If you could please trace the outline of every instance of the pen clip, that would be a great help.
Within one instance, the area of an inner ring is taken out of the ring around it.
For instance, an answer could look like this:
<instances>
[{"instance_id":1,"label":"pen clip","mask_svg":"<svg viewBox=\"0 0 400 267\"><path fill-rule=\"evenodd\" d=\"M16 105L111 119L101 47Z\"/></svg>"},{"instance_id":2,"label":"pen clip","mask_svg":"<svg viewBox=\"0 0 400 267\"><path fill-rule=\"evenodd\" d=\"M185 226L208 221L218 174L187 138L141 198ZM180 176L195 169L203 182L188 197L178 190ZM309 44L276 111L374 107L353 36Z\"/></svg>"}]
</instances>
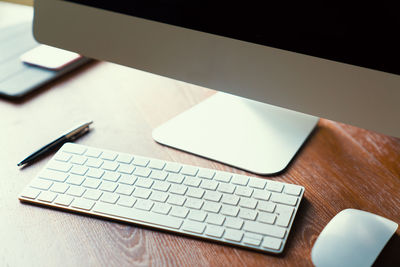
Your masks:
<instances>
[{"instance_id":1,"label":"pen clip","mask_svg":"<svg viewBox=\"0 0 400 267\"><path fill-rule=\"evenodd\" d=\"M85 134L89 131L89 126L86 127L82 129L78 132L68 138L68 141L73 141L77 139Z\"/></svg>"}]
</instances>

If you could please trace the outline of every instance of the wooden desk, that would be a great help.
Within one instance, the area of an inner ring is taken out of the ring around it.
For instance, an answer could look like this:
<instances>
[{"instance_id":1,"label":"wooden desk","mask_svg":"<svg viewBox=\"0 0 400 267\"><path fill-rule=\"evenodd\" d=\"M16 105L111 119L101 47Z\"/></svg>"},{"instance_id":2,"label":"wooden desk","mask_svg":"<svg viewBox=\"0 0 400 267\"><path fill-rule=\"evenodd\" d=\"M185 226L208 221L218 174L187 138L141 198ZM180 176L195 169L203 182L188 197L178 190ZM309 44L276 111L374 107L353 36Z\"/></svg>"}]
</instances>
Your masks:
<instances>
[{"instance_id":1,"label":"wooden desk","mask_svg":"<svg viewBox=\"0 0 400 267\"><path fill-rule=\"evenodd\" d=\"M28 167L20 169L15 165L29 153L80 122L94 119L94 130L77 141L83 144L239 173L245 172L157 144L152 140L151 133L156 126L194 105L213 93L209 90L108 63L93 63L52 84L25 100L18 103L0 100L0 241L0 266L98 266L149 265L256 266L265 265L304 266L311 265L310 253L312 246L320 232L332 217L343 209L352 207L372 212L400 222L400 140L322 119L314 133L286 171L280 175L264 178L304 185L306 192L283 255L274 256L156 231L134 226L20 203L16 197L28 183L43 167L51 155ZM379 258L378 263L399 265L398 253L400 246L399 229ZM397 117L391 119L398 124Z\"/></svg>"}]
</instances>

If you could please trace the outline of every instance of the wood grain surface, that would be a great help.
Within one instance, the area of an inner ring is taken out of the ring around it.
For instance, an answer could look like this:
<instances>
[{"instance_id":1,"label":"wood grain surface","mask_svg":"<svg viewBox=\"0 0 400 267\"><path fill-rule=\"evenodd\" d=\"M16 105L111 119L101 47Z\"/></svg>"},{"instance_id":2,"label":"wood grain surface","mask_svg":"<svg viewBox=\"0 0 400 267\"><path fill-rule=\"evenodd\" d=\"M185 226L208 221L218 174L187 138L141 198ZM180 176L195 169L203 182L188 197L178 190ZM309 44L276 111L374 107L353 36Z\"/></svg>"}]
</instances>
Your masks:
<instances>
[{"instance_id":1,"label":"wood grain surface","mask_svg":"<svg viewBox=\"0 0 400 267\"><path fill-rule=\"evenodd\" d=\"M30 166L20 169L15 165L31 152L80 122L88 120L94 120L93 131L76 141L82 144L238 173L246 172L193 155L160 145L153 141L151 133L154 128L214 93L210 90L109 63L92 63L51 84L20 101L0 100L0 266L240 266L311 266L311 249L319 233L334 215L346 208L357 208L384 216L400 223L400 139L386 136L332 121L321 119L312 135L286 170L278 175L263 178L303 185L306 191L283 254L276 256L166 233L126 224L20 203L16 197L35 175L41 170L53 153ZM400 234L399 228L375 264L386 266L399 266ZM398 115L391 118L384 118L399 124Z\"/></svg>"}]
</instances>

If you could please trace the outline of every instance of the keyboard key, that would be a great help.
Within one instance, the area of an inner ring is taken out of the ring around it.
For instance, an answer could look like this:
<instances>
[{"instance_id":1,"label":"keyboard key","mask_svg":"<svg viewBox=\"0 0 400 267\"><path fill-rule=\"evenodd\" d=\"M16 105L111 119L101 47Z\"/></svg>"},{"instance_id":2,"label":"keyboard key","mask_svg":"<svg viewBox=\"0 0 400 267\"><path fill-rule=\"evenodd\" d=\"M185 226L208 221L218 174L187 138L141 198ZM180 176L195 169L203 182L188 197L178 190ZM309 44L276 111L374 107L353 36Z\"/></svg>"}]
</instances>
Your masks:
<instances>
[{"instance_id":1,"label":"keyboard key","mask_svg":"<svg viewBox=\"0 0 400 267\"><path fill-rule=\"evenodd\" d=\"M170 186L170 184L166 182L160 181L155 181L152 187L152 189L159 191L166 192L169 190Z\"/></svg>"},{"instance_id":2,"label":"keyboard key","mask_svg":"<svg viewBox=\"0 0 400 267\"><path fill-rule=\"evenodd\" d=\"M27 198L31 199L35 199L41 192L40 190L32 188L26 188L21 194L21 196Z\"/></svg>"},{"instance_id":3,"label":"keyboard key","mask_svg":"<svg viewBox=\"0 0 400 267\"><path fill-rule=\"evenodd\" d=\"M55 201L53 202L56 204L64 206L69 206L72 202L74 198L72 196L64 195L58 195Z\"/></svg>"},{"instance_id":4,"label":"keyboard key","mask_svg":"<svg viewBox=\"0 0 400 267\"><path fill-rule=\"evenodd\" d=\"M87 190L85 191L87 192L85 192L83 197L87 199L95 200L95 201L99 200L99 199L103 193L103 192L95 190L89 189Z\"/></svg>"},{"instance_id":5,"label":"keyboard key","mask_svg":"<svg viewBox=\"0 0 400 267\"><path fill-rule=\"evenodd\" d=\"M279 250L281 246L283 240L270 237L265 237L262 243L262 247L272 249Z\"/></svg>"},{"instance_id":6,"label":"keyboard key","mask_svg":"<svg viewBox=\"0 0 400 267\"><path fill-rule=\"evenodd\" d=\"M54 159L60 161L64 162L68 162L72 157L72 155L64 152L58 152L54 157Z\"/></svg>"},{"instance_id":7,"label":"keyboard key","mask_svg":"<svg viewBox=\"0 0 400 267\"><path fill-rule=\"evenodd\" d=\"M128 185L121 184L120 186L119 184L115 192L122 195L130 196L132 193L134 189L132 186L128 186Z\"/></svg>"},{"instance_id":8,"label":"keyboard key","mask_svg":"<svg viewBox=\"0 0 400 267\"><path fill-rule=\"evenodd\" d=\"M145 188L151 188L152 184L153 186L154 181L148 178L143 178L139 177L136 182L135 185L135 186Z\"/></svg>"},{"instance_id":9,"label":"keyboard key","mask_svg":"<svg viewBox=\"0 0 400 267\"><path fill-rule=\"evenodd\" d=\"M278 192L282 192L283 188L283 184L279 182L272 181L268 181L267 184L266 189L270 191Z\"/></svg>"},{"instance_id":10,"label":"keyboard key","mask_svg":"<svg viewBox=\"0 0 400 267\"><path fill-rule=\"evenodd\" d=\"M134 221L142 222L169 228L174 229L179 229L181 226L183 221L180 219L155 213L148 212L135 209L126 208L126 207L112 205L105 203L98 202L93 209L95 212L113 216L123 218L130 219Z\"/></svg>"},{"instance_id":11,"label":"keyboard key","mask_svg":"<svg viewBox=\"0 0 400 267\"><path fill-rule=\"evenodd\" d=\"M75 167L74 165L70 171L70 173L83 176L84 175L85 175L88 170L88 167L75 165Z\"/></svg>"},{"instance_id":12,"label":"keyboard key","mask_svg":"<svg viewBox=\"0 0 400 267\"><path fill-rule=\"evenodd\" d=\"M152 213L153 212L166 215L167 214L169 213L171 209L171 205L163 203L155 203L152 209Z\"/></svg>"},{"instance_id":13,"label":"keyboard key","mask_svg":"<svg viewBox=\"0 0 400 267\"><path fill-rule=\"evenodd\" d=\"M105 171L100 169L90 168L86 174L87 178L88 177L99 179L104 175Z\"/></svg>"},{"instance_id":14,"label":"keyboard key","mask_svg":"<svg viewBox=\"0 0 400 267\"><path fill-rule=\"evenodd\" d=\"M83 156L73 155L69 162L75 164L81 165L85 164L85 163L87 160L87 158Z\"/></svg>"},{"instance_id":15,"label":"keyboard key","mask_svg":"<svg viewBox=\"0 0 400 267\"><path fill-rule=\"evenodd\" d=\"M38 200L51 203L52 202L53 202L57 195L56 193L51 192L47 191L43 191L43 193L42 191L38 197Z\"/></svg>"},{"instance_id":16,"label":"keyboard key","mask_svg":"<svg viewBox=\"0 0 400 267\"><path fill-rule=\"evenodd\" d=\"M225 226L229 228L231 228L240 230L242 228L243 224L244 223L242 219L235 218L229 217L227 217L224 225Z\"/></svg>"},{"instance_id":17,"label":"keyboard key","mask_svg":"<svg viewBox=\"0 0 400 267\"><path fill-rule=\"evenodd\" d=\"M148 199L151 193L151 191L147 189L143 188L135 188L134 192L133 192L132 196L144 199Z\"/></svg>"},{"instance_id":18,"label":"keyboard key","mask_svg":"<svg viewBox=\"0 0 400 267\"><path fill-rule=\"evenodd\" d=\"M278 205L276 209L276 213L279 214L276 223L277 225L285 227L288 227L289 224L291 219L294 212L294 209L295 208L282 205Z\"/></svg>"},{"instance_id":19,"label":"keyboard key","mask_svg":"<svg viewBox=\"0 0 400 267\"><path fill-rule=\"evenodd\" d=\"M171 215L175 217L184 218L188 215L189 210L187 208L181 207L173 206L170 212L170 216Z\"/></svg>"},{"instance_id":20,"label":"keyboard key","mask_svg":"<svg viewBox=\"0 0 400 267\"><path fill-rule=\"evenodd\" d=\"M184 195L188 189L187 188L186 186L177 184L172 184L170 188L169 192L175 194Z\"/></svg>"},{"instance_id":21,"label":"keyboard key","mask_svg":"<svg viewBox=\"0 0 400 267\"><path fill-rule=\"evenodd\" d=\"M227 215L229 216L236 217L238 215L239 209L238 207L227 205L223 205L221 210L221 214Z\"/></svg>"},{"instance_id":22,"label":"keyboard key","mask_svg":"<svg viewBox=\"0 0 400 267\"><path fill-rule=\"evenodd\" d=\"M88 157L96 158L100 157L101 153L103 152L97 149L88 149L85 154Z\"/></svg>"},{"instance_id":23,"label":"keyboard key","mask_svg":"<svg viewBox=\"0 0 400 267\"><path fill-rule=\"evenodd\" d=\"M103 203L104 202L112 204L115 204L119 198L120 196L116 194L104 192L101 197L100 199Z\"/></svg>"},{"instance_id":24,"label":"keyboard key","mask_svg":"<svg viewBox=\"0 0 400 267\"><path fill-rule=\"evenodd\" d=\"M190 210L189 214L188 219L197 221L202 222L206 219L207 213L203 212L204 211L194 210Z\"/></svg>"},{"instance_id":25,"label":"keyboard key","mask_svg":"<svg viewBox=\"0 0 400 267\"><path fill-rule=\"evenodd\" d=\"M62 183L55 183L51 186L50 191L57 193L59 193L64 194L67 190L70 187L66 184Z\"/></svg>"},{"instance_id":26,"label":"keyboard key","mask_svg":"<svg viewBox=\"0 0 400 267\"><path fill-rule=\"evenodd\" d=\"M253 194L253 198L257 199L262 200L268 201L271 195L271 192L264 190L255 189Z\"/></svg>"},{"instance_id":27,"label":"keyboard key","mask_svg":"<svg viewBox=\"0 0 400 267\"><path fill-rule=\"evenodd\" d=\"M111 172L107 171L103 174L102 178L103 180L113 182L117 182L118 180L121 176L121 174L115 172Z\"/></svg>"},{"instance_id":28,"label":"keyboard key","mask_svg":"<svg viewBox=\"0 0 400 267\"><path fill-rule=\"evenodd\" d=\"M276 217L276 215L274 214L262 212L260 212L258 216L258 221L264 223L270 224L274 224Z\"/></svg>"},{"instance_id":29,"label":"keyboard key","mask_svg":"<svg viewBox=\"0 0 400 267\"><path fill-rule=\"evenodd\" d=\"M253 191L253 189L247 187L241 186L237 186L235 192L235 194L239 196L250 197L252 195Z\"/></svg>"},{"instance_id":30,"label":"keyboard key","mask_svg":"<svg viewBox=\"0 0 400 267\"><path fill-rule=\"evenodd\" d=\"M116 160L120 163L129 164L131 164L133 160L133 156L126 154L120 154L118 155Z\"/></svg>"},{"instance_id":31,"label":"keyboard key","mask_svg":"<svg viewBox=\"0 0 400 267\"><path fill-rule=\"evenodd\" d=\"M99 189L103 191L112 192L114 192L118 186L118 185L119 184L106 181L103 181L100 186Z\"/></svg>"},{"instance_id":32,"label":"keyboard key","mask_svg":"<svg viewBox=\"0 0 400 267\"><path fill-rule=\"evenodd\" d=\"M103 151L100 157L102 159L110 161L114 161L117 158L118 154L114 152L108 151Z\"/></svg>"},{"instance_id":33,"label":"keyboard key","mask_svg":"<svg viewBox=\"0 0 400 267\"><path fill-rule=\"evenodd\" d=\"M136 167L136 168L133 173L134 175L143 177L148 178L151 172L151 170L146 168L140 167Z\"/></svg>"},{"instance_id":34,"label":"keyboard key","mask_svg":"<svg viewBox=\"0 0 400 267\"><path fill-rule=\"evenodd\" d=\"M167 177L167 181L172 183L181 184L183 181L184 180L184 176L183 176L179 174L170 173Z\"/></svg>"},{"instance_id":35,"label":"keyboard key","mask_svg":"<svg viewBox=\"0 0 400 267\"><path fill-rule=\"evenodd\" d=\"M204 199L207 200L215 202L219 202L221 200L222 196L222 194L218 192L211 191L207 191L204 196Z\"/></svg>"},{"instance_id":36,"label":"keyboard key","mask_svg":"<svg viewBox=\"0 0 400 267\"><path fill-rule=\"evenodd\" d=\"M179 173L182 167L180 164L171 162L168 162L164 168L165 171L173 173Z\"/></svg>"},{"instance_id":37,"label":"keyboard key","mask_svg":"<svg viewBox=\"0 0 400 267\"><path fill-rule=\"evenodd\" d=\"M236 186L231 184L224 183L220 183L217 190L220 192L229 194L233 194L233 193L235 190Z\"/></svg>"},{"instance_id":38,"label":"keyboard key","mask_svg":"<svg viewBox=\"0 0 400 267\"><path fill-rule=\"evenodd\" d=\"M151 160L148 166L150 168L158 170L162 170L166 164L164 164L166 163L160 160L152 159L154 160Z\"/></svg>"},{"instance_id":39,"label":"keyboard key","mask_svg":"<svg viewBox=\"0 0 400 267\"><path fill-rule=\"evenodd\" d=\"M148 200L140 199L138 199L135 204L134 207L141 210L150 211L152 207L154 204L154 203Z\"/></svg>"},{"instance_id":40,"label":"keyboard key","mask_svg":"<svg viewBox=\"0 0 400 267\"><path fill-rule=\"evenodd\" d=\"M264 189L266 184L266 180L259 178L260 179L254 178L250 178L248 185L250 187L260 189Z\"/></svg>"},{"instance_id":41,"label":"keyboard key","mask_svg":"<svg viewBox=\"0 0 400 267\"><path fill-rule=\"evenodd\" d=\"M168 198L168 194L163 192L158 192L156 191L152 193L150 199L154 201L161 202L165 203Z\"/></svg>"},{"instance_id":42,"label":"keyboard key","mask_svg":"<svg viewBox=\"0 0 400 267\"><path fill-rule=\"evenodd\" d=\"M119 178L119 183L130 185L133 185L137 179L137 177L128 175L123 175L125 174L121 175L120 180Z\"/></svg>"},{"instance_id":43,"label":"keyboard key","mask_svg":"<svg viewBox=\"0 0 400 267\"><path fill-rule=\"evenodd\" d=\"M85 165L89 167L98 168L100 168L102 166L103 162L103 160L95 158L89 158L86 163Z\"/></svg>"},{"instance_id":44,"label":"keyboard key","mask_svg":"<svg viewBox=\"0 0 400 267\"><path fill-rule=\"evenodd\" d=\"M251 209L255 209L255 208L257 205L258 201L254 199L242 197L240 200L239 205L239 206Z\"/></svg>"},{"instance_id":45,"label":"keyboard key","mask_svg":"<svg viewBox=\"0 0 400 267\"><path fill-rule=\"evenodd\" d=\"M239 213L239 217L247 220L252 220L253 222L256 218L258 214L257 211L256 211L252 209L241 208Z\"/></svg>"},{"instance_id":46,"label":"keyboard key","mask_svg":"<svg viewBox=\"0 0 400 267\"><path fill-rule=\"evenodd\" d=\"M247 185L248 181L249 181L249 177L242 175L234 175L231 181L231 183L239 185L243 185L243 186Z\"/></svg>"},{"instance_id":47,"label":"keyboard key","mask_svg":"<svg viewBox=\"0 0 400 267\"><path fill-rule=\"evenodd\" d=\"M263 235L273 236L274 237L282 238L284 237L286 233L286 229L280 227L252 221L246 221L243 229L246 231Z\"/></svg>"},{"instance_id":48,"label":"keyboard key","mask_svg":"<svg viewBox=\"0 0 400 267\"><path fill-rule=\"evenodd\" d=\"M222 203L236 206L238 203L240 198L237 196L228 194L224 194L221 201Z\"/></svg>"},{"instance_id":49,"label":"keyboard key","mask_svg":"<svg viewBox=\"0 0 400 267\"><path fill-rule=\"evenodd\" d=\"M91 210L95 203L94 201L82 198L75 198L72 203L71 205L74 209L75 208L86 210Z\"/></svg>"},{"instance_id":50,"label":"keyboard key","mask_svg":"<svg viewBox=\"0 0 400 267\"><path fill-rule=\"evenodd\" d=\"M170 195L167 201L167 203L174 205L181 206L185 203L186 199L185 197L177 195Z\"/></svg>"},{"instance_id":51,"label":"keyboard key","mask_svg":"<svg viewBox=\"0 0 400 267\"><path fill-rule=\"evenodd\" d=\"M43 190L47 190L52 186L53 182L46 180L38 178L31 182L30 186L34 188Z\"/></svg>"},{"instance_id":52,"label":"keyboard key","mask_svg":"<svg viewBox=\"0 0 400 267\"><path fill-rule=\"evenodd\" d=\"M188 188L186 195L190 197L201 199L203 196L205 192L203 189L197 188Z\"/></svg>"},{"instance_id":53,"label":"keyboard key","mask_svg":"<svg viewBox=\"0 0 400 267\"><path fill-rule=\"evenodd\" d=\"M239 242L242 240L243 234L241 231L232 229L226 229L224 236L224 238L230 241Z\"/></svg>"},{"instance_id":54,"label":"keyboard key","mask_svg":"<svg viewBox=\"0 0 400 267\"><path fill-rule=\"evenodd\" d=\"M289 194L295 196L300 196L302 189L300 186L298 186L286 184L284 187L284 193Z\"/></svg>"},{"instance_id":55,"label":"keyboard key","mask_svg":"<svg viewBox=\"0 0 400 267\"><path fill-rule=\"evenodd\" d=\"M211 190L215 191L218 186L218 182L211 180L202 180L200 187L204 189Z\"/></svg>"},{"instance_id":56,"label":"keyboard key","mask_svg":"<svg viewBox=\"0 0 400 267\"><path fill-rule=\"evenodd\" d=\"M214 175L215 175L215 171L214 170L204 169L200 169L197 175L198 177L208 179L213 179Z\"/></svg>"},{"instance_id":57,"label":"keyboard key","mask_svg":"<svg viewBox=\"0 0 400 267\"><path fill-rule=\"evenodd\" d=\"M223 225L223 224L225 220L225 216L218 214L208 214L207 219L207 223L215 225L219 225L219 226Z\"/></svg>"},{"instance_id":58,"label":"keyboard key","mask_svg":"<svg viewBox=\"0 0 400 267\"><path fill-rule=\"evenodd\" d=\"M47 169L58 171L65 172L69 172L69 171L72 167L72 165L68 163L56 161L52 161L47 165Z\"/></svg>"},{"instance_id":59,"label":"keyboard key","mask_svg":"<svg viewBox=\"0 0 400 267\"><path fill-rule=\"evenodd\" d=\"M259 240L261 243L261 241L263 237L262 235L248 232L245 232L244 236L248 238Z\"/></svg>"},{"instance_id":60,"label":"keyboard key","mask_svg":"<svg viewBox=\"0 0 400 267\"><path fill-rule=\"evenodd\" d=\"M246 237L244 237L242 242L245 244L255 246L259 247L258 246L260 245L261 241L262 240L259 240L251 238L244 236Z\"/></svg>"},{"instance_id":61,"label":"keyboard key","mask_svg":"<svg viewBox=\"0 0 400 267\"><path fill-rule=\"evenodd\" d=\"M86 178L82 185L85 187L95 189L97 189L101 183L101 180L90 178Z\"/></svg>"},{"instance_id":62,"label":"keyboard key","mask_svg":"<svg viewBox=\"0 0 400 267\"><path fill-rule=\"evenodd\" d=\"M44 169L39 175L39 177L45 179L53 181L62 182L66 182L64 181L68 178L68 174L63 172L55 171L47 169Z\"/></svg>"},{"instance_id":63,"label":"keyboard key","mask_svg":"<svg viewBox=\"0 0 400 267\"><path fill-rule=\"evenodd\" d=\"M182 229L185 231L191 232L199 234L201 234L203 233L205 229L205 225L201 223L190 221L185 221L183 224Z\"/></svg>"},{"instance_id":64,"label":"keyboard key","mask_svg":"<svg viewBox=\"0 0 400 267\"><path fill-rule=\"evenodd\" d=\"M119 200L118 200L117 204L125 207L132 208L136 201L136 199L131 197L125 196L120 196Z\"/></svg>"},{"instance_id":65,"label":"keyboard key","mask_svg":"<svg viewBox=\"0 0 400 267\"><path fill-rule=\"evenodd\" d=\"M199 169L197 167L185 165L186 166L183 166L180 172L182 175L191 176L196 176L196 173L197 175Z\"/></svg>"},{"instance_id":66,"label":"keyboard key","mask_svg":"<svg viewBox=\"0 0 400 267\"><path fill-rule=\"evenodd\" d=\"M186 185L194 187L199 187L200 183L201 183L201 179L200 179L196 177L186 177L184 180L183 184Z\"/></svg>"},{"instance_id":67,"label":"keyboard key","mask_svg":"<svg viewBox=\"0 0 400 267\"><path fill-rule=\"evenodd\" d=\"M216 213L220 213L219 212L222 206L221 204L213 202L210 202L206 201L203 206L202 209L208 212Z\"/></svg>"},{"instance_id":68,"label":"keyboard key","mask_svg":"<svg viewBox=\"0 0 400 267\"><path fill-rule=\"evenodd\" d=\"M221 172L220 172L216 173L216 174L214 178L214 180L226 183L229 183L231 179L232 175L233 174Z\"/></svg>"},{"instance_id":69,"label":"keyboard key","mask_svg":"<svg viewBox=\"0 0 400 267\"><path fill-rule=\"evenodd\" d=\"M157 180L164 181L167 177L168 173L157 170L153 170L150 175L150 178Z\"/></svg>"},{"instance_id":70,"label":"keyboard key","mask_svg":"<svg viewBox=\"0 0 400 267\"><path fill-rule=\"evenodd\" d=\"M78 186L82 184L85 179L83 176L74 175L70 175L66 182L66 183L74 185L78 185Z\"/></svg>"},{"instance_id":71,"label":"keyboard key","mask_svg":"<svg viewBox=\"0 0 400 267\"><path fill-rule=\"evenodd\" d=\"M113 172L117 170L119 166L119 163L111 161L104 161L104 162L101 167L102 169L110 171L114 171Z\"/></svg>"},{"instance_id":72,"label":"keyboard key","mask_svg":"<svg viewBox=\"0 0 400 267\"><path fill-rule=\"evenodd\" d=\"M200 210L204 202L203 201L203 200L192 198L187 198L184 205L186 205L184 206L191 209L195 209Z\"/></svg>"},{"instance_id":73,"label":"keyboard key","mask_svg":"<svg viewBox=\"0 0 400 267\"><path fill-rule=\"evenodd\" d=\"M276 205L275 203L263 201L259 201L258 206L257 204L257 209L261 211L263 211L270 212L270 213L274 212Z\"/></svg>"},{"instance_id":74,"label":"keyboard key","mask_svg":"<svg viewBox=\"0 0 400 267\"><path fill-rule=\"evenodd\" d=\"M273 193L272 192L271 201L278 203L289 205L291 206L295 206L297 203L297 197L292 196L283 194L279 194Z\"/></svg>"},{"instance_id":75,"label":"keyboard key","mask_svg":"<svg viewBox=\"0 0 400 267\"><path fill-rule=\"evenodd\" d=\"M212 225L207 225L206 228L205 234L208 236L219 238L221 238L223 236L224 232L224 229L225 228Z\"/></svg>"},{"instance_id":76,"label":"keyboard key","mask_svg":"<svg viewBox=\"0 0 400 267\"><path fill-rule=\"evenodd\" d=\"M81 197L82 197L83 193L87 190L86 189L82 187L76 186L71 185L69 189L67 190L67 194L72 196Z\"/></svg>"},{"instance_id":77,"label":"keyboard key","mask_svg":"<svg viewBox=\"0 0 400 267\"><path fill-rule=\"evenodd\" d=\"M144 158L140 157L135 157L132 164L133 164L137 166L146 167L149 162L149 159Z\"/></svg>"},{"instance_id":78,"label":"keyboard key","mask_svg":"<svg viewBox=\"0 0 400 267\"><path fill-rule=\"evenodd\" d=\"M118 169L118 172L125 174L132 174L135 169L135 166L121 163Z\"/></svg>"}]
</instances>

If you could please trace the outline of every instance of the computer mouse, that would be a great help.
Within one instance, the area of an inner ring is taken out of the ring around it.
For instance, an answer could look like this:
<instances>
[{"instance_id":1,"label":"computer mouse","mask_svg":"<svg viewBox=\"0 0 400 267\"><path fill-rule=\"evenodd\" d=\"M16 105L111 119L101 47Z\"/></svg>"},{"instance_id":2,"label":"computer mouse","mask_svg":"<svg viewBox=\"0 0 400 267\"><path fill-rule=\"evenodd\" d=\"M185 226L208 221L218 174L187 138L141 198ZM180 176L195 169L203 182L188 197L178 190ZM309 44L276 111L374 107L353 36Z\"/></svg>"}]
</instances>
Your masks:
<instances>
[{"instance_id":1,"label":"computer mouse","mask_svg":"<svg viewBox=\"0 0 400 267\"><path fill-rule=\"evenodd\" d=\"M355 209L345 209L337 214L326 226L319 235L312 249L311 257L313 262L316 267L338 266L371 266L374 262L379 254L396 230L398 226L398 224L390 220L375 214Z\"/></svg>"}]
</instances>

